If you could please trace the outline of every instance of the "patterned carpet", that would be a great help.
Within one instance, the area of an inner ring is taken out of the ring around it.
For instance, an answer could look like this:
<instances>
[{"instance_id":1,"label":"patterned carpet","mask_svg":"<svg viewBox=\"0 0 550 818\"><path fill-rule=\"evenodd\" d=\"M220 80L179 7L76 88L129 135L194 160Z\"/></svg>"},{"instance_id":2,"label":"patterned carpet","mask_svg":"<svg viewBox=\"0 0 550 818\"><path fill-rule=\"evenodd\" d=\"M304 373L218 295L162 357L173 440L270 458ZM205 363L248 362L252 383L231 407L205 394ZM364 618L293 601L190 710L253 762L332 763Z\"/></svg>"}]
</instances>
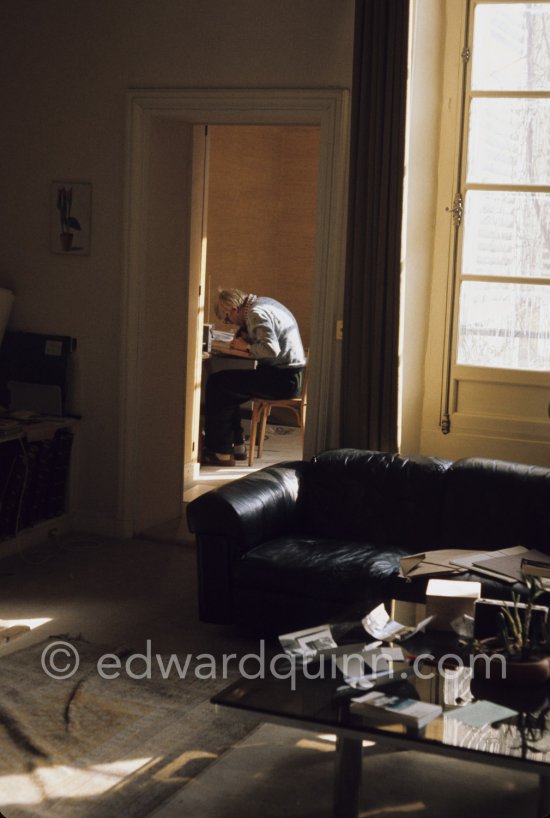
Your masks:
<instances>
[{"instance_id":1,"label":"patterned carpet","mask_svg":"<svg viewBox=\"0 0 550 818\"><path fill-rule=\"evenodd\" d=\"M55 646L54 639L0 659L0 813L7 818L32 818L45 815L60 818L140 818L150 814L247 734L258 724L212 707L209 697L228 682L212 678L212 667L190 663L182 679L167 657L151 658L133 656L126 650L94 646L80 639L70 640L68 648L62 636L63 643ZM67 679L51 678L42 665L42 660L50 673L53 666L61 676L74 660L75 649L79 657L78 670ZM102 666L102 674L119 678L101 678L97 661L107 653L113 654ZM180 667L185 669L186 656L180 656Z\"/></svg>"}]
</instances>

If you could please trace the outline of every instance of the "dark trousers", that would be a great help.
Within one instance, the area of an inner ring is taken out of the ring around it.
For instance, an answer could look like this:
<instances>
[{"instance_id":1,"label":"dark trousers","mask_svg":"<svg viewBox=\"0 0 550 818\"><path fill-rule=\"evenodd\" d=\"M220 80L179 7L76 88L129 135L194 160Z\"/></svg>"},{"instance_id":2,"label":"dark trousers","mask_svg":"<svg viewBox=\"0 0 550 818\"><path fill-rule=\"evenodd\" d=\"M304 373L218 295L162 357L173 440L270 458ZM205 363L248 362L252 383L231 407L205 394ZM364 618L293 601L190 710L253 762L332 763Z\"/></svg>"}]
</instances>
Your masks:
<instances>
[{"instance_id":1,"label":"dark trousers","mask_svg":"<svg viewBox=\"0 0 550 818\"><path fill-rule=\"evenodd\" d=\"M240 405L254 398L288 399L299 396L301 392L303 373L303 368L279 368L263 365L253 370L245 369L231 369L219 371L209 375L206 385L205 400L205 445L209 451L230 454L234 446L244 443Z\"/></svg>"}]
</instances>

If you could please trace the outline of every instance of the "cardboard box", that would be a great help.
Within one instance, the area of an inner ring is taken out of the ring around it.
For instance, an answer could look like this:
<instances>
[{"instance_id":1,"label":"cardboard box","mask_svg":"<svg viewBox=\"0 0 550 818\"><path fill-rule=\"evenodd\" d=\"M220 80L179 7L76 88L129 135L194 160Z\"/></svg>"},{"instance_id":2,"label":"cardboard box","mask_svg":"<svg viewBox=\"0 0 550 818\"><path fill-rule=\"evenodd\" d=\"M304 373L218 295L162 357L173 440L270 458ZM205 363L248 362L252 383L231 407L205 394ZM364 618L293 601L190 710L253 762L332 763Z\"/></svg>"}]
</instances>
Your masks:
<instances>
[{"instance_id":1,"label":"cardboard box","mask_svg":"<svg viewBox=\"0 0 550 818\"><path fill-rule=\"evenodd\" d=\"M463 615L474 616L474 606L475 600L481 597L481 582L437 579L429 579L426 594L426 615L435 617L428 625L429 630L453 630L451 623L454 619Z\"/></svg>"}]
</instances>

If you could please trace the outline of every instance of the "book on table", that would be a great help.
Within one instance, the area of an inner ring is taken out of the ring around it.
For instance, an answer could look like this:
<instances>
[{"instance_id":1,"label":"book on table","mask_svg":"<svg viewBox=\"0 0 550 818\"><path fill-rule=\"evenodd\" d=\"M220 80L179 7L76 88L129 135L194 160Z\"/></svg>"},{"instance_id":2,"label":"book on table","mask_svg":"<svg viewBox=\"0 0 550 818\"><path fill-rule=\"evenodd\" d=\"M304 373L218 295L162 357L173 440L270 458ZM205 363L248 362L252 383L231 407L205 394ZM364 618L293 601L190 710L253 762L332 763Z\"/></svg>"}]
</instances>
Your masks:
<instances>
[{"instance_id":1,"label":"book on table","mask_svg":"<svg viewBox=\"0 0 550 818\"><path fill-rule=\"evenodd\" d=\"M350 711L375 720L396 723L401 723L405 725L420 728L439 716L442 712L441 706L404 697L388 694L382 691L374 690L362 696L352 700L350 704Z\"/></svg>"},{"instance_id":2,"label":"book on table","mask_svg":"<svg viewBox=\"0 0 550 818\"><path fill-rule=\"evenodd\" d=\"M550 562L546 562L538 560L524 559L523 558L521 566L522 574L526 576L538 577L542 580L546 579L550 579Z\"/></svg>"},{"instance_id":3,"label":"book on table","mask_svg":"<svg viewBox=\"0 0 550 818\"><path fill-rule=\"evenodd\" d=\"M474 562L473 569L480 568L485 568L511 579L522 582L525 574L529 569L529 565L535 563L542 571L542 566L546 566L550 571L550 556L536 549L525 549L519 553L496 556Z\"/></svg>"}]
</instances>

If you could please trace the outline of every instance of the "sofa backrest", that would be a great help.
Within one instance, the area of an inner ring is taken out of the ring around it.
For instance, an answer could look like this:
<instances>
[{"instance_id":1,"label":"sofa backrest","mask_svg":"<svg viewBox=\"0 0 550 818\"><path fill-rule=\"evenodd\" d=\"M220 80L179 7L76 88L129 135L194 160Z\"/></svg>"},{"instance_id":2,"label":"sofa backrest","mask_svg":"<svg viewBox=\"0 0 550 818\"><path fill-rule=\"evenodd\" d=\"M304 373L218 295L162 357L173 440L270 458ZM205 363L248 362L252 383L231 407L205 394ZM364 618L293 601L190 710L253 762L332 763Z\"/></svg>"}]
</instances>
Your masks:
<instances>
[{"instance_id":1,"label":"sofa backrest","mask_svg":"<svg viewBox=\"0 0 550 818\"><path fill-rule=\"evenodd\" d=\"M302 506L305 530L317 536L340 539L344 538L387 545L399 545L408 549L410 553L423 549L441 547L441 513L444 501L445 475L452 462L431 457L409 456L354 449L338 449L321 453L312 459L303 487Z\"/></svg>"},{"instance_id":2,"label":"sofa backrest","mask_svg":"<svg viewBox=\"0 0 550 818\"><path fill-rule=\"evenodd\" d=\"M442 543L447 546L485 550L518 545L538 548L550 554L550 469L496 460L477 458L468 458L456 461L446 473L446 488L443 512Z\"/></svg>"}]
</instances>

